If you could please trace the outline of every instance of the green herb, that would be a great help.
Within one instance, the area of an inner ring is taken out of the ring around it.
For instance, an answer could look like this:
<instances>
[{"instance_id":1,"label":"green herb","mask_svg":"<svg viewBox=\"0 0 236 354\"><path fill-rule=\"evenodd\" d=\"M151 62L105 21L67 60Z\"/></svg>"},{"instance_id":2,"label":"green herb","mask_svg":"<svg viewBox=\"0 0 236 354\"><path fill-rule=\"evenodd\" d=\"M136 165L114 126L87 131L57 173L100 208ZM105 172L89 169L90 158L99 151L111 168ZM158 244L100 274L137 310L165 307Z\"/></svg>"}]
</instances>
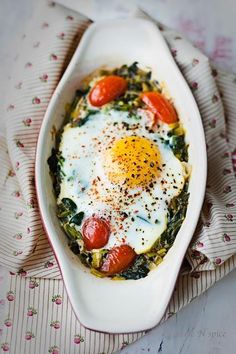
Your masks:
<instances>
[{"instance_id":1,"label":"green herb","mask_svg":"<svg viewBox=\"0 0 236 354\"><path fill-rule=\"evenodd\" d=\"M99 252L93 252L92 257L92 264L91 262L92 267L96 269L100 268L100 267L102 263L102 253L98 251Z\"/></svg>"},{"instance_id":2,"label":"green herb","mask_svg":"<svg viewBox=\"0 0 236 354\"><path fill-rule=\"evenodd\" d=\"M176 157L181 161L183 161L187 162L188 160L188 146L185 141L185 133L183 128L181 124L177 124L175 128L168 132L168 136L169 138L170 139L166 140L171 148Z\"/></svg>"},{"instance_id":3,"label":"green herb","mask_svg":"<svg viewBox=\"0 0 236 354\"><path fill-rule=\"evenodd\" d=\"M63 197L62 202L65 208L71 211L71 212L75 212L77 208L77 206L73 201L72 199L68 198L64 198Z\"/></svg>"},{"instance_id":4,"label":"green herb","mask_svg":"<svg viewBox=\"0 0 236 354\"><path fill-rule=\"evenodd\" d=\"M187 191L188 187L188 183L185 183L185 186L183 190L180 194L180 195L172 199L170 205L168 209L168 221L166 230L162 233L161 238L161 247L164 247L168 249L173 245L174 241L179 230L185 218L186 213L188 204L189 194Z\"/></svg>"},{"instance_id":5,"label":"green herb","mask_svg":"<svg viewBox=\"0 0 236 354\"><path fill-rule=\"evenodd\" d=\"M75 213L77 209L77 207L75 203L69 198L63 198L61 202L58 206L57 215L62 221L66 222L68 221L68 217Z\"/></svg>"},{"instance_id":6,"label":"green herb","mask_svg":"<svg viewBox=\"0 0 236 354\"><path fill-rule=\"evenodd\" d=\"M80 250L79 246L77 242L71 242L70 247L71 250L75 255L79 255L80 254Z\"/></svg>"},{"instance_id":7,"label":"green herb","mask_svg":"<svg viewBox=\"0 0 236 354\"><path fill-rule=\"evenodd\" d=\"M59 195L60 191L60 184L64 176L64 173L62 169L63 165L63 164L65 160L60 151L57 150L53 148L50 156L47 161L51 174L53 181L53 186L57 197Z\"/></svg>"},{"instance_id":8,"label":"green herb","mask_svg":"<svg viewBox=\"0 0 236 354\"><path fill-rule=\"evenodd\" d=\"M147 91L161 91L159 84L156 80L151 80L151 71L147 72L139 68L137 62L134 62L131 66L124 65L119 68L115 69L112 73L119 76L125 78L128 84L128 87L125 93L118 98L113 101L109 104L111 108L122 111L126 111L132 114L138 108L144 106L140 98L140 93Z\"/></svg>"},{"instance_id":9,"label":"green herb","mask_svg":"<svg viewBox=\"0 0 236 354\"><path fill-rule=\"evenodd\" d=\"M62 219L66 219L69 215L70 217L71 211L67 209L66 209L62 203L58 205L57 214L58 218Z\"/></svg>"},{"instance_id":10,"label":"green herb","mask_svg":"<svg viewBox=\"0 0 236 354\"><path fill-rule=\"evenodd\" d=\"M77 89L75 95L76 98L80 98L86 96L89 90L89 88L86 88L82 89Z\"/></svg>"},{"instance_id":11,"label":"green herb","mask_svg":"<svg viewBox=\"0 0 236 354\"><path fill-rule=\"evenodd\" d=\"M92 261L92 254L88 252L81 252L79 256L79 258L83 264L87 267L91 267Z\"/></svg>"},{"instance_id":12,"label":"green herb","mask_svg":"<svg viewBox=\"0 0 236 354\"><path fill-rule=\"evenodd\" d=\"M88 92L89 88L84 89L86 90L77 89L74 98L72 102L69 106L65 117L65 123L70 122L72 120L71 115L72 113L76 108L78 104L81 99L81 98L85 97Z\"/></svg>"},{"instance_id":13,"label":"green herb","mask_svg":"<svg viewBox=\"0 0 236 354\"><path fill-rule=\"evenodd\" d=\"M57 164L58 162L56 150L53 147L51 154L52 155L48 158L47 162L49 166L49 168L51 172L51 173L55 174L57 171Z\"/></svg>"},{"instance_id":14,"label":"green herb","mask_svg":"<svg viewBox=\"0 0 236 354\"><path fill-rule=\"evenodd\" d=\"M74 119L71 124L72 124L73 127L80 127L84 125L90 118L93 115L99 112L96 110L89 110L88 109L87 114L84 118Z\"/></svg>"},{"instance_id":15,"label":"green herb","mask_svg":"<svg viewBox=\"0 0 236 354\"><path fill-rule=\"evenodd\" d=\"M75 125L79 127L83 126L89 119L89 116L85 116L87 117L80 119L72 124L74 125L72 126L76 126Z\"/></svg>"},{"instance_id":16,"label":"green herb","mask_svg":"<svg viewBox=\"0 0 236 354\"><path fill-rule=\"evenodd\" d=\"M79 226L80 226L84 217L84 212L80 212L76 214L70 219L70 223L73 223Z\"/></svg>"},{"instance_id":17,"label":"green herb","mask_svg":"<svg viewBox=\"0 0 236 354\"><path fill-rule=\"evenodd\" d=\"M133 265L126 270L127 271L122 272L119 274L120 276L125 278L126 279L132 279L136 280L141 278L146 277L150 270L147 263L147 258L143 255L138 255Z\"/></svg>"},{"instance_id":18,"label":"green herb","mask_svg":"<svg viewBox=\"0 0 236 354\"><path fill-rule=\"evenodd\" d=\"M175 155L180 161L184 161L187 162L188 160L188 145L186 145L185 140L185 136L183 135L178 135L180 136L174 135L173 135L170 140L169 144L172 150Z\"/></svg>"},{"instance_id":19,"label":"green herb","mask_svg":"<svg viewBox=\"0 0 236 354\"><path fill-rule=\"evenodd\" d=\"M62 167L65 160L66 159L62 156L61 152L56 150L57 149L52 148L51 156L48 158L47 162L49 166L50 172L55 173L59 173L61 171L61 167Z\"/></svg>"},{"instance_id":20,"label":"green herb","mask_svg":"<svg viewBox=\"0 0 236 354\"><path fill-rule=\"evenodd\" d=\"M139 215L135 216L146 223L150 224L150 221Z\"/></svg>"},{"instance_id":21,"label":"green herb","mask_svg":"<svg viewBox=\"0 0 236 354\"><path fill-rule=\"evenodd\" d=\"M66 233L70 240L82 239L82 236L80 232L75 229L76 228L67 223L66 223L62 225L64 226L63 227Z\"/></svg>"}]
</instances>

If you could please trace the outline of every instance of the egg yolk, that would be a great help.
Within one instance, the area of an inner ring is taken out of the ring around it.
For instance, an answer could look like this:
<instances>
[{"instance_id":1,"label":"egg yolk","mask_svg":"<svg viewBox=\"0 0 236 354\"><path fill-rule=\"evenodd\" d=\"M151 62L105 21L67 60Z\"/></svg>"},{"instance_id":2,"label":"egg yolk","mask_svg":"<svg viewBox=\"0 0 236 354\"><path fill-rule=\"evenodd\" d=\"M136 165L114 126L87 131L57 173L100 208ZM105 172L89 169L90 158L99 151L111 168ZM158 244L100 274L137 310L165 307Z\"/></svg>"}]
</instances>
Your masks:
<instances>
[{"instance_id":1,"label":"egg yolk","mask_svg":"<svg viewBox=\"0 0 236 354\"><path fill-rule=\"evenodd\" d=\"M146 138L138 136L128 136L115 141L111 147L106 151L105 160L105 170L109 180L113 183L126 186L129 188L134 188L140 186L147 186L158 174L158 167L160 164L160 152L153 142Z\"/></svg>"}]
</instances>

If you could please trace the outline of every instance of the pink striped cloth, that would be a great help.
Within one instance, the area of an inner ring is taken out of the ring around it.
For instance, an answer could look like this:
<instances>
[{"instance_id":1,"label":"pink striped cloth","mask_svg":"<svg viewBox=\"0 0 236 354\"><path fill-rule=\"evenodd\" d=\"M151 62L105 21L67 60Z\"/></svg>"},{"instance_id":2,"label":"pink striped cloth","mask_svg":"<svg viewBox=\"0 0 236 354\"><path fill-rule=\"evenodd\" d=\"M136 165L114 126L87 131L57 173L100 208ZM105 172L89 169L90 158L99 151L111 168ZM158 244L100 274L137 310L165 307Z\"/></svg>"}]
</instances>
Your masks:
<instances>
[{"instance_id":1,"label":"pink striped cloth","mask_svg":"<svg viewBox=\"0 0 236 354\"><path fill-rule=\"evenodd\" d=\"M0 137L0 265L10 270L10 283L6 299L6 305L1 347L2 351L16 354L71 353L110 353L140 338L144 333L113 335L98 333L85 329L75 317L67 297L56 261L43 229L38 210L34 184L34 166L37 138L42 120L51 96L63 73L85 29L91 23L88 19L77 13L51 2L47 4L41 1L34 17L24 36L19 39L19 46L9 91L5 120L6 124L6 135ZM205 200L196 231L186 256L186 262L176 284L176 288L166 312L163 321L186 305L193 299L235 268L236 258L236 182L232 160L236 164L236 76L214 69L207 58L176 32L164 28L163 33L176 61L193 92L200 110L204 126L208 149L208 180Z\"/></svg>"}]
</instances>

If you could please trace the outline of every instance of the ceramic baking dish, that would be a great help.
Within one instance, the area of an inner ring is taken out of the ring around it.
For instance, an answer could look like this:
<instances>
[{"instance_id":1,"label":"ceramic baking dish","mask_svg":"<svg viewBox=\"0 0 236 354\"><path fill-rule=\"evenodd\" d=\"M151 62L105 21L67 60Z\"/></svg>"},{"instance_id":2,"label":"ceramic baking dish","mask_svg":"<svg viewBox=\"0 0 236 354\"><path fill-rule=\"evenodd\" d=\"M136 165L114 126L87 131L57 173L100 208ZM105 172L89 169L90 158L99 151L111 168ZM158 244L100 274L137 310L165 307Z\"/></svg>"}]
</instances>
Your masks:
<instances>
[{"instance_id":1,"label":"ceramic baking dish","mask_svg":"<svg viewBox=\"0 0 236 354\"><path fill-rule=\"evenodd\" d=\"M58 261L69 298L76 314L81 323L88 328L112 333L140 331L150 329L160 321L170 300L183 259L196 227L203 201L205 190L207 167L205 139L201 118L196 103L188 86L179 70L161 33L155 24L147 20L141 19L123 19L103 22L91 25L84 35L71 61L53 95L44 118L39 137L36 158L36 184L39 206L45 229ZM98 278L91 274L70 250L67 244L67 239L60 226L56 213L56 203L47 161L55 142L50 133L54 126L58 130L63 124L66 103L71 102L81 79L100 66L115 67L125 64L131 65L135 60L143 66L151 68L154 77L166 85L186 130L186 139L189 144L189 162L192 167L189 189L190 197L186 217L176 238L174 244L165 257L163 262L146 277L139 280L113 281L107 278Z\"/></svg>"}]
</instances>

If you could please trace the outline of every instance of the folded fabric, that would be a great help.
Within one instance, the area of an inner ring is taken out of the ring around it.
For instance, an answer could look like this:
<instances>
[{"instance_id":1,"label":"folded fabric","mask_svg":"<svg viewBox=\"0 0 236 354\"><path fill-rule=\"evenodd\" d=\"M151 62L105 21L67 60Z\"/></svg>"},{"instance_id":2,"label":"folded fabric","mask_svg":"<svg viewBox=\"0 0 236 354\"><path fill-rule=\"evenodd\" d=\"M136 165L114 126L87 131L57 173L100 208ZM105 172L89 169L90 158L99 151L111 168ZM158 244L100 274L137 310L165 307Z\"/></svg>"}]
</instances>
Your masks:
<instances>
[{"instance_id":1,"label":"folded fabric","mask_svg":"<svg viewBox=\"0 0 236 354\"><path fill-rule=\"evenodd\" d=\"M66 294L57 264L43 229L38 209L34 185L34 170L35 150L40 126L50 98L74 51L84 30L92 22L79 14L51 2L47 5L41 2L28 30L21 40L12 77L11 89L6 115L6 136L1 136L0 162L2 166L0 176L0 264L11 271L10 289L7 295L6 310L7 317L3 333L3 350L10 347L10 353L69 353L73 352L96 353L110 353L140 337L142 333L123 335L111 335L94 332L84 328L75 318ZM179 67L193 92L201 114L205 132L208 150L208 180L205 200L197 228L187 254L187 266L179 277L171 301L164 317L163 321L203 292L235 267L236 255L236 225L234 221L236 216L236 182L232 163L235 159L236 115L236 76L212 68L207 58L176 32L164 28L163 34Z\"/></svg>"}]
</instances>

